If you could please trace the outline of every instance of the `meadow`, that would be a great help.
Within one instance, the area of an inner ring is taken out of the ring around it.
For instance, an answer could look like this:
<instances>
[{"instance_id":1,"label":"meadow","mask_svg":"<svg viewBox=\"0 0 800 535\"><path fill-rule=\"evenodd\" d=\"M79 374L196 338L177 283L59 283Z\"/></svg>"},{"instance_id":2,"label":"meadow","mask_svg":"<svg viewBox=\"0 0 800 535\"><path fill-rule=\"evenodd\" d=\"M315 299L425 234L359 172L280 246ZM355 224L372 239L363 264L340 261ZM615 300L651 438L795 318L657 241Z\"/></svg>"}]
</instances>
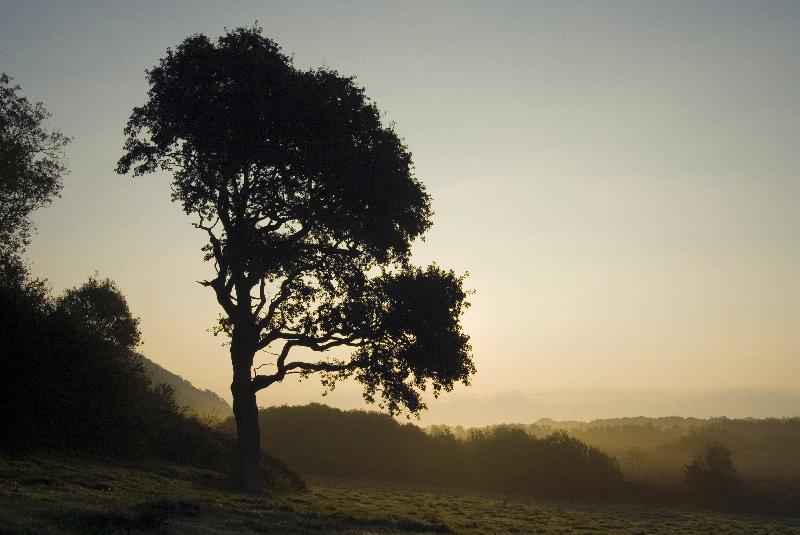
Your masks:
<instances>
[{"instance_id":1,"label":"meadow","mask_svg":"<svg viewBox=\"0 0 800 535\"><path fill-rule=\"evenodd\" d=\"M624 505L599 502L556 502L521 496L425 485L380 483L334 478L310 479L307 491L275 490L261 496L233 491L224 473L167 462L122 463L98 457L79 457L48 454L19 458L0 457L0 533L60 534L65 533L157 533L169 534L236 533L452 533L479 534L501 533L640 534L695 533L800 533L800 520L630 504Z\"/></svg>"}]
</instances>

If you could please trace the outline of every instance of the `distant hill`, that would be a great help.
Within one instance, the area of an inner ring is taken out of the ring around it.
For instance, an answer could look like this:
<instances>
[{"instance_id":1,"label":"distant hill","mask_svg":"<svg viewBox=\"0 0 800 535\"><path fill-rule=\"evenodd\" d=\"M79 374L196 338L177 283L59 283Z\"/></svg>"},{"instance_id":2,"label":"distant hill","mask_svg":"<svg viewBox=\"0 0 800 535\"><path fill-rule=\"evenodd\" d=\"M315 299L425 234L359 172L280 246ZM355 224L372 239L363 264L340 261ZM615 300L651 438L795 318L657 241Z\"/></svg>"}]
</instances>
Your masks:
<instances>
[{"instance_id":1,"label":"distant hill","mask_svg":"<svg viewBox=\"0 0 800 535\"><path fill-rule=\"evenodd\" d=\"M180 376L169 371L152 361L142 356L146 369L151 376L154 383L165 383L171 386L175 391L176 400L180 405L185 406L200 416L212 416L216 419L224 419L232 415L232 408L227 402L214 392L208 389L202 390L195 387L188 381Z\"/></svg>"},{"instance_id":2,"label":"distant hill","mask_svg":"<svg viewBox=\"0 0 800 535\"><path fill-rule=\"evenodd\" d=\"M432 435L448 428L456 438L467 440L475 433L505 427L516 428L534 437L543 438L557 430L562 430L585 443L617 457L633 476L640 477L646 472L654 478L669 477L678 482L683 475L683 468L693 455L712 444L722 445L732 452L734 461L742 474L753 479L792 479L800 483L800 418L753 418L731 419L722 417L705 419L672 416L668 417L631 417L599 419L588 422L558 420L543 418L532 424L517 423L476 428L429 426L426 430ZM632 456L634 450L639 453Z\"/></svg>"}]
</instances>

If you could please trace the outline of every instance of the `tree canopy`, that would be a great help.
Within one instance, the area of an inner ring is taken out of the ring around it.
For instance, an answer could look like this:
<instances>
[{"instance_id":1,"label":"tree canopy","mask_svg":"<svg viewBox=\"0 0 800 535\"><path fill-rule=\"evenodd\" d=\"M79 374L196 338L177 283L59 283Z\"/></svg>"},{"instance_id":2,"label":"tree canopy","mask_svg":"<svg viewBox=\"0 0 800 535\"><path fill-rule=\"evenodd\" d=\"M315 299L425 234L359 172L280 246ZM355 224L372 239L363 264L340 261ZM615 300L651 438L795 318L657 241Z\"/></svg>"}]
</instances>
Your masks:
<instances>
[{"instance_id":1,"label":"tree canopy","mask_svg":"<svg viewBox=\"0 0 800 535\"><path fill-rule=\"evenodd\" d=\"M61 177L67 172L64 162L63 148L70 140L58 131L48 129L44 123L50 116L42 103L33 103L20 94L20 86L12 84L12 80L7 74L0 74L0 248L6 251L18 251L28 244L33 228L28 216L31 212L48 204L58 195L62 187Z\"/></svg>"},{"instance_id":2,"label":"tree canopy","mask_svg":"<svg viewBox=\"0 0 800 535\"><path fill-rule=\"evenodd\" d=\"M133 316L129 308L125 297L112 280L107 278L102 280L95 276L79 287L69 289L56 301L56 306L59 311L74 319L83 323L86 328L103 339L130 350L134 349L140 342L141 334L138 327L139 319Z\"/></svg>"},{"instance_id":3,"label":"tree canopy","mask_svg":"<svg viewBox=\"0 0 800 535\"><path fill-rule=\"evenodd\" d=\"M405 408L415 413L425 407L419 393L429 385L435 394L452 388L456 381L467 383L474 370L468 338L459 321L467 302L462 277L435 266L420 268L410 265L410 245L431 226L430 196L414 174L410 151L391 126L382 123L380 111L353 79L326 68L300 70L276 43L261 35L261 28L238 28L213 41L204 35L189 36L147 73L150 86L147 103L134 109L126 128L125 153L119 161L117 172L139 175L161 169L171 172L173 197L209 237L204 257L215 265L215 276L201 283L213 289L223 310L218 329L232 337L232 352L251 353L248 374L255 351L266 350L274 357L272 373L257 373L247 387L255 391L294 374L323 373L326 386L351 375L364 384L368 401L379 396L391 412ZM339 347L348 351L340 357L290 361L289 354L295 347L320 353Z\"/></svg>"},{"instance_id":4,"label":"tree canopy","mask_svg":"<svg viewBox=\"0 0 800 535\"><path fill-rule=\"evenodd\" d=\"M741 482L731 457L731 452L724 446L717 444L709 444L693 457L692 462L684 468L685 482L692 490L712 500L727 498L740 489Z\"/></svg>"}]
</instances>

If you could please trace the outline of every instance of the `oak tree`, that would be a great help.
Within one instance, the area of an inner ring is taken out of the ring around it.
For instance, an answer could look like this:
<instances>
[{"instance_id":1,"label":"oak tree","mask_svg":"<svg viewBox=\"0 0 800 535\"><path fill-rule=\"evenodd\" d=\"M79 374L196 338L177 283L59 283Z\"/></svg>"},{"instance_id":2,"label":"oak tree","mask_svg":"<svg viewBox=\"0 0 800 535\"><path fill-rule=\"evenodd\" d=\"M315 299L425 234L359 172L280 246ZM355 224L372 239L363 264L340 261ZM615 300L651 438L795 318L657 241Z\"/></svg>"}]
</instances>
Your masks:
<instances>
[{"instance_id":1,"label":"oak tree","mask_svg":"<svg viewBox=\"0 0 800 535\"><path fill-rule=\"evenodd\" d=\"M214 41L201 34L188 37L147 72L149 90L147 103L134 109L125 130L127 138L117 172L140 175L162 169L172 174L172 197L209 237L203 253L215 268L213 277L200 283L212 289L222 310L217 330L230 336L233 406L238 434L237 479L252 489L263 485L258 472L260 449L256 392L295 374L303 376L318 372L326 388L349 376L363 384L365 399L379 402L392 413L404 410L414 414L425 408L420 392L429 388L434 395L451 390L456 382L467 384L475 370L468 338L459 322L467 303L462 277L434 265L424 268L410 265L410 245L431 226L430 196L414 174L410 151L353 79L326 68L302 70L256 27L233 29ZM255 366L256 354L267 356L269 366Z\"/></svg>"}]
</instances>

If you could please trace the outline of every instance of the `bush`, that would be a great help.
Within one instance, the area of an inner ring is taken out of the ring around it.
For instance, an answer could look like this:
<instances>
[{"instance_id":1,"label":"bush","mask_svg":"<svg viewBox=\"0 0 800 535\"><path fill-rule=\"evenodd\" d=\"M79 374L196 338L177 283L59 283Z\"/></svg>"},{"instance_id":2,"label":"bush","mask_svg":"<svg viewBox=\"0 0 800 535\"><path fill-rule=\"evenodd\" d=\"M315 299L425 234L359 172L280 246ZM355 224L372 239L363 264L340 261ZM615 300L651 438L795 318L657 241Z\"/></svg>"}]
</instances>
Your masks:
<instances>
[{"instance_id":1,"label":"bush","mask_svg":"<svg viewBox=\"0 0 800 535\"><path fill-rule=\"evenodd\" d=\"M133 351L139 337L136 319L132 317L123 296L111 281L92 278L85 285L68 291L59 299L50 298L44 281L32 280L24 264L15 255L3 255L0 259L0 380L0 447L8 451L19 452L39 449L68 450L132 458L152 456L214 468L226 468L231 465L232 439L221 432L209 429L177 406L171 389L165 385L153 385L143 366L141 357Z\"/></svg>"},{"instance_id":2,"label":"bush","mask_svg":"<svg viewBox=\"0 0 800 535\"><path fill-rule=\"evenodd\" d=\"M740 495L742 490L742 485L728 449L720 445L709 445L694 457L691 463L685 467L685 483L693 493L706 502L726 502Z\"/></svg>"},{"instance_id":3,"label":"bush","mask_svg":"<svg viewBox=\"0 0 800 535\"><path fill-rule=\"evenodd\" d=\"M3 379L1 427L0 443L7 449L20 450L37 448L70 449L114 454L135 453L143 444L141 431L143 409L158 404L158 393L154 392L139 357L127 346L89 326L92 322L49 297L41 282L30 281L23 265L7 258L0 275L0 375Z\"/></svg>"}]
</instances>

